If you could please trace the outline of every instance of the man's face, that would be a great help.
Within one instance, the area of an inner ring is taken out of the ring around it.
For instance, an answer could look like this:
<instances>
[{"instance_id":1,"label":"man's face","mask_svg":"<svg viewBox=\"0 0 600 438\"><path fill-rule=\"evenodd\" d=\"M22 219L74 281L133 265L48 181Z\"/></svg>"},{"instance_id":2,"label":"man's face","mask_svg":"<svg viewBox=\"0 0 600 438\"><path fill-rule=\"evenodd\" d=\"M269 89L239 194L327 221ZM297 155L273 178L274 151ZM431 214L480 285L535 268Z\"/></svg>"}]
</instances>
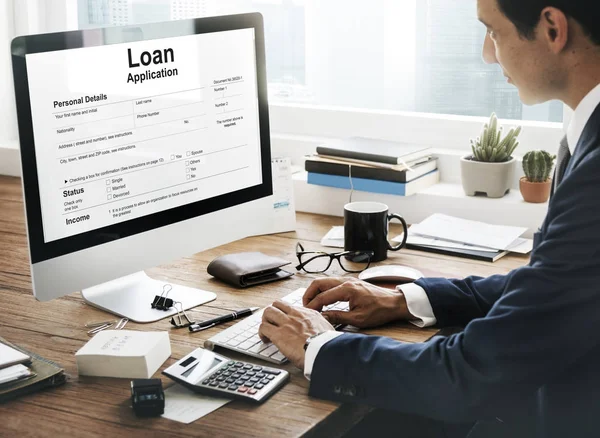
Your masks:
<instances>
[{"instance_id":1,"label":"man's face","mask_svg":"<svg viewBox=\"0 0 600 438\"><path fill-rule=\"evenodd\" d=\"M478 11L479 19L488 29L484 43L483 54L484 61L489 64L496 63L500 65L507 80L518 88L521 100L528 105L538 104L555 98L552 94L553 84L557 79L551 64L553 57L543 37L536 34L534 39L530 40L520 36L515 25L501 11L497 0L478 0Z\"/></svg>"}]
</instances>

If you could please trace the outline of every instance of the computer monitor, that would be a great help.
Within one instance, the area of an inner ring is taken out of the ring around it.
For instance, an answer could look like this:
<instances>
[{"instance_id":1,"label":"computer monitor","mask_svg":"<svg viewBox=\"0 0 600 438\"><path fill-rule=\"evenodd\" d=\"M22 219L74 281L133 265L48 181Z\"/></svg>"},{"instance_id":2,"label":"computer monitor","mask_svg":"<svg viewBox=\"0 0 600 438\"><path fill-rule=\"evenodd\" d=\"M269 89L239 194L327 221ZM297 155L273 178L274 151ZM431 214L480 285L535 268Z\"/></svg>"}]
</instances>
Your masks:
<instances>
[{"instance_id":1,"label":"computer monitor","mask_svg":"<svg viewBox=\"0 0 600 438\"><path fill-rule=\"evenodd\" d=\"M263 22L260 13L18 37L11 44L21 150L22 174L34 296L43 301L81 290L86 302L138 322L153 322L175 313L175 307L166 312L150 308L153 299L171 287L138 271L257 233L272 211L272 183ZM173 285L167 296L187 309L215 299L214 293Z\"/></svg>"}]
</instances>

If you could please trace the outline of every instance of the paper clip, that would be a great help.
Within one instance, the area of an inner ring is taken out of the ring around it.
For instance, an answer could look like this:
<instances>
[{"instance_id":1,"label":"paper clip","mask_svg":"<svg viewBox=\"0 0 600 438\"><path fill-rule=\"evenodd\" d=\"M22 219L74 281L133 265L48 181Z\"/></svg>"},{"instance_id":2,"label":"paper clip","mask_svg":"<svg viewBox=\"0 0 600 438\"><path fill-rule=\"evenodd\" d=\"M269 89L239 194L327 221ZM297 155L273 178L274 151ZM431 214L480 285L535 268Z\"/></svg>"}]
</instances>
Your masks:
<instances>
[{"instance_id":1,"label":"paper clip","mask_svg":"<svg viewBox=\"0 0 600 438\"><path fill-rule=\"evenodd\" d=\"M172 286L170 284L166 284L163 286L163 290L160 296L156 295L151 305L151 308L165 311L170 309L174 305L173 299L167 298L169 293L172 289Z\"/></svg>"},{"instance_id":2,"label":"paper clip","mask_svg":"<svg viewBox=\"0 0 600 438\"><path fill-rule=\"evenodd\" d=\"M174 304L177 312L176 316L171 318L170 323L177 328L185 328L195 323L189 318L185 311L181 302L175 302ZM183 322L182 315L187 321L187 323ZM177 309L177 305L180 305L181 311Z\"/></svg>"},{"instance_id":3,"label":"paper clip","mask_svg":"<svg viewBox=\"0 0 600 438\"><path fill-rule=\"evenodd\" d=\"M96 327L91 330L90 330L86 333L91 336L99 332L109 328L114 324L114 322L108 321L107 322L99 323L94 323L86 324L86 327Z\"/></svg>"},{"instance_id":4,"label":"paper clip","mask_svg":"<svg viewBox=\"0 0 600 438\"><path fill-rule=\"evenodd\" d=\"M115 330L122 330L129 321L127 318L121 318L117 324L116 323Z\"/></svg>"}]
</instances>

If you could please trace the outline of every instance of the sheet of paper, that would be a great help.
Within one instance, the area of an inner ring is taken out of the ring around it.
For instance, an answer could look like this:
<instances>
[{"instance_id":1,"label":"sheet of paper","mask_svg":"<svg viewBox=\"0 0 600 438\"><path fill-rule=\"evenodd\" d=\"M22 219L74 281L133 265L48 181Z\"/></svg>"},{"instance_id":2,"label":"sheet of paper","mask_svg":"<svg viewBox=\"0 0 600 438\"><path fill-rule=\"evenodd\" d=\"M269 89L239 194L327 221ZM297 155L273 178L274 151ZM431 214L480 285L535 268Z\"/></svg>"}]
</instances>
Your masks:
<instances>
[{"instance_id":1,"label":"sheet of paper","mask_svg":"<svg viewBox=\"0 0 600 438\"><path fill-rule=\"evenodd\" d=\"M30 376L32 374L30 370L26 366L19 364L0 370L0 384L2 384L10 382Z\"/></svg>"},{"instance_id":2,"label":"sheet of paper","mask_svg":"<svg viewBox=\"0 0 600 438\"><path fill-rule=\"evenodd\" d=\"M223 406L231 401L230 399L220 398L198 394L191 391L178 384L177 383L165 390L165 409L162 417L182 423L189 424L205 416Z\"/></svg>"},{"instance_id":3,"label":"sheet of paper","mask_svg":"<svg viewBox=\"0 0 600 438\"><path fill-rule=\"evenodd\" d=\"M438 247L442 248L459 249L471 250L476 251L490 251L490 248L485 247L481 247L468 244L457 243L439 239L420 236L416 235L411 235L410 232L407 241L408 244L420 245L424 245ZM392 239L395 242L402 242L403 234Z\"/></svg>"},{"instance_id":4,"label":"sheet of paper","mask_svg":"<svg viewBox=\"0 0 600 438\"><path fill-rule=\"evenodd\" d=\"M528 228L506 226L492 225L481 222L467 220L441 214L433 214L422 222L411 227L411 234L415 234L427 237L431 237L458 243L464 243L482 247L500 250L507 250Z\"/></svg>"},{"instance_id":5,"label":"sheet of paper","mask_svg":"<svg viewBox=\"0 0 600 438\"><path fill-rule=\"evenodd\" d=\"M328 247L340 248L344 248L344 226L334 226L321 240L321 245Z\"/></svg>"},{"instance_id":6,"label":"sheet of paper","mask_svg":"<svg viewBox=\"0 0 600 438\"><path fill-rule=\"evenodd\" d=\"M273 214L271 217L271 221L267 226L265 230L265 234L281 233L282 232L295 231L296 227L296 219L292 173L291 158L273 158L271 162L272 166L273 190L272 200L273 206Z\"/></svg>"},{"instance_id":7,"label":"sheet of paper","mask_svg":"<svg viewBox=\"0 0 600 438\"><path fill-rule=\"evenodd\" d=\"M533 249L533 239L518 238L509 246L508 251L521 254L526 254L530 253Z\"/></svg>"}]
</instances>

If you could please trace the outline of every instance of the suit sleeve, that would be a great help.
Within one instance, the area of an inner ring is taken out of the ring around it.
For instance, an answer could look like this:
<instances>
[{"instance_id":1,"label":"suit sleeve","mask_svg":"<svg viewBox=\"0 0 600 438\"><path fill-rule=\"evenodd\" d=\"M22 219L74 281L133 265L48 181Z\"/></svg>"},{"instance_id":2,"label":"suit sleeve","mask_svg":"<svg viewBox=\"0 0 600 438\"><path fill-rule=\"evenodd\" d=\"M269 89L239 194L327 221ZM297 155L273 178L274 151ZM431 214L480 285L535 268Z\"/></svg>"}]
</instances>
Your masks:
<instances>
[{"instance_id":1,"label":"suit sleeve","mask_svg":"<svg viewBox=\"0 0 600 438\"><path fill-rule=\"evenodd\" d=\"M600 311L600 258L600 203L597 198L600 185L600 158L595 150L561 184L553 199L539 244L532 254L530 264L514 271L505 278L486 280L472 279L462 283L452 283L457 289L453 295L466 309L458 319L474 317L462 333L446 338L435 338L422 344L405 344L386 338L346 333L322 346L314 364L310 389L311 395L332 400L357 402L449 421L471 421L494 417L503 412L510 412L524 400L531 400L541 386L554 380L600 344L600 333L597 322ZM434 309L454 309L459 307L432 292ZM483 290L494 286L494 291Z\"/></svg>"},{"instance_id":2,"label":"suit sleeve","mask_svg":"<svg viewBox=\"0 0 600 438\"><path fill-rule=\"evenodd\" d=\"M414 283L424 289L431 305L438 326L465 326L471 321L485 316L502 295L513 272L506 275L496 275L484 278L474 276L463 279L428 278L418 280Z\"/></svg>"}]
</instances>

